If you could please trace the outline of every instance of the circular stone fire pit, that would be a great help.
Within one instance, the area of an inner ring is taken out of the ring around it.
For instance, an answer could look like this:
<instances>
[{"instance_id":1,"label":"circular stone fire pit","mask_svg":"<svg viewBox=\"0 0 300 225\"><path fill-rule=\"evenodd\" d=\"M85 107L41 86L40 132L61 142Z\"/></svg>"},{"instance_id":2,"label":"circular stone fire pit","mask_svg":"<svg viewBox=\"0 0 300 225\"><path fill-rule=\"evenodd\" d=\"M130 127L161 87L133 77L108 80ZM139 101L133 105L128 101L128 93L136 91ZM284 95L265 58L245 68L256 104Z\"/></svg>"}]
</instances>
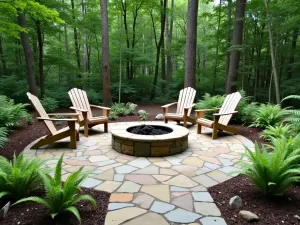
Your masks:
<instances>
[{"instance_id":1,"label":"circular stone fire pit","mask_svg":"<svg viewBox=\"0 0 300 225\"><path fill-rule=\"evenodd\" d=\"M157 125L148 123L150 124L131 126L119 126L111 131L112 135L112 148L117 151L124 154L136 156L147 157L151 156L154 157L159 157L172 155L180 153L186 150L188 146L188 138L189 132L186 128L181 126L168 124L162 125Z\"/></svg>"}]
</instances>

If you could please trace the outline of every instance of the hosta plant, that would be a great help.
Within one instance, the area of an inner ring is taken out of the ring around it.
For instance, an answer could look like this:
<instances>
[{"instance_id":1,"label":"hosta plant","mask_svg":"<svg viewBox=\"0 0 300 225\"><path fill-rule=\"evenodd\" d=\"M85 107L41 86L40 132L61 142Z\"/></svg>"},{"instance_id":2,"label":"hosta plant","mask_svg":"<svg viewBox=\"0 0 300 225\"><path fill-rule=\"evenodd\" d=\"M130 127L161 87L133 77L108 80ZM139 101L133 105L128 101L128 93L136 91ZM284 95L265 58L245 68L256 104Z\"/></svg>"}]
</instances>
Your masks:
<instances>
[{"instance_id":1,"label":"hosta plant","mask_svg":"<svg viewBox=\"0 0 300 225\"><path fill-rule=\"evenodd\" d=\"M255 147L255 151L253 152L247 147L245 157L247 157L250 162L240 161L241 169L240 173L248 176L265 195L275 195L280 194L289 187L296 182L300 182L300 149L295 149L294 151L290 152L286 150L284 143L282 142L283 146L274 146L274 150L272 152L268 152L265 146L260 147L256 142Z\"/></svg>"},{"instance_id":2,"label":"hosta plant","mask_svg":"<svg viewBox=\"0 0 300 225\"><path fill-rule=\"evenodd\" d=\"M287 125L279 124L281 125L272 126L268 126L263 132L260 137L261 137L265 140L271 141L270 140L273 138L279 138L283 136L289 138L292 134L291 129L291 125Z\"/></svg>"},{"instance_id":3,"label":"hosta plant","mask_svg":"<svg viewBox=\"0 0 300 225\"><path fill-rule=\"evenodd\" d=\"M13 159L10 163L5 157L0 156L0 197L7 196L16 200L29 196L31 192L41 187L42 185L42 180L41 175L48 170L40 167L44 164L45 160L41 160L37 158L25 158L22 153L18 156L14 155Z\"/></svg>"},{"instance_id":4,"label":"hosta plant","mask_svg":"<svg viewBox=\"0 0 300 225\"><path fill-rule=\"evenodd\" d=\"M33 201L43 205L50 209L51 216L53 220L57 215L65 212L69 212L73 214L77 218L79 222L81 222L81 218L78 210L75 205L80 201L85 200L90 201L96 208L96 201L89 195L79 195L80 188L80 184L84 181L88 174L82 172L83 167L82 167L68 177L64 184L62 184L62 168L63 154L59 160L56 166L55 171L54 178L47 174L42 175L43 178L45 191L46 196L45 199L38 197L29 197L19 200L14 204L17 204L28 201Z\"/></svg>"},{"instance_id":5,"label":"hosta plant","mask_svg":"<svg viewBox=\"0 0 300 225\"><path fill-rule=\"evenodd\" d=\"M265 128L269 126L274 126L280 123L281 122L282 112L281 107L278 105L266 104L262 104L258 109L256 112L252 112L254 113L256 119L254 121L251 125L252 126L258 127Z\"/></svg>"}]
</instances>

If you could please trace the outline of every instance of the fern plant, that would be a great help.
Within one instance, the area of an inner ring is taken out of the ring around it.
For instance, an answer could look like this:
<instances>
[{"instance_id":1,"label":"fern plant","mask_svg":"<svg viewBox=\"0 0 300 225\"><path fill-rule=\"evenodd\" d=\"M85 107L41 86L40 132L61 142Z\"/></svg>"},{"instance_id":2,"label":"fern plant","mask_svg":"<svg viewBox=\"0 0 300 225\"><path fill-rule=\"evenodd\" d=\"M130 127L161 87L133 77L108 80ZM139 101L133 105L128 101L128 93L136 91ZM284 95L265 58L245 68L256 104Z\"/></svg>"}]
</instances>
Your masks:
<instances>
[{"instance_id":1,"label":"fern plant","mask_svg":"<svg viewBox=\"0 0 300 225\"><path fill-rule=\"evenodd\" d=\"M45 111L50 113L55 112L55 111L58 107L59 102L55 99L51 97L44 97L41 102L45 110Z\"/></svg>"},{"instance_id":2,"label":"fern plant","mask_svg":"<svg viewBox=\"0 0 300 225\"><path fill-rule=\"evenodd\" d=\"M249 177L260 190L266 195L275 195L280 194L289 187L296 182L300 182L300 171L299 167L300 157L300 149L296 149L290 152L287 149L286 143L281 143L281 146L276 145L273 152L268 152L265 146L260 147L256 142L255 147L255 151L253 152L248 148L246 146L246 154L243 155L248 158L250 162L240 161L241 169L240 173L245 175Z\"/></svg>"},{"instance_id":3,"label":"fern plant","mask_svg":"<svg viewBox=\"0 0 300 225\"><path fill-rule=\"evenodd\" d=\"M300 133L300 110L292 109L286 109L284 110L283 111L283 115L285 115L286 116L283 121L289 124L291 124L291 128L293 132L293 133L297 134ZM291 99L300 100L300 95L291 95L289 96L288 96L281 101L284 101L288 99Z\"/></svg>"},{"instance_id":4,"label":"fern plant","mask_svg":"<svg viewBox=\"0 0 300 225\"><path fill-rule=\"evenodd\" d=\"M148 115L150 115L146 112L144 112L139 115L140 120L146 121L147 119L148 121Z\"/></svg>"},{"instance_id":5,"label":"fern plant","mask_svg":"<svg viewBox=\"0 0 300 225\"><path fill-rule=\"evenodd\" d=\"M214 96L209 95L211 94L206 93L203 97L203 100L201 100L196 104L195 108L198 109L207 109L220 108L222 105L225 99L225 96L218 95ZM217 113L215 112L208 112L206 113L205 114L205 118L210 119L214 118L213 117L213 113Z\"/></svg>"},{"instance_id":6,"label":"fern plant","mask_svg":"<svg viewBox=\"0 0 300 225\"><path fill-rule=\"evenodd\" d=\"M82 172L83 167L82 167L68 177L63 186L62 183L62 168L63 154L59 160L57 164L55 169L55 173L53 178L47 174L42 175L43 178L46 197L45 199L38 197L29 197L19 200L14 204L18 204L23 202L30 201L36 202L45 206L50 209L50 213L53 220L57 215L58 215L64 212L69 212L73 214L78 220L81 224L81 218L78 210L75 205L77 202L84 200L90 201L96 208L96 201L89 195L79 195L78 193L80 190L80 185L87 176L88 174Z\"/></svg>"},{"instance_id":7,"label":"fern plant","mask_svg":"<svg viewBox=\"0 0 300 225\"><path fill-rule=\"evenodd\" d=\"M9 139L7 138L8 134L7 129L4 127L0 127L0 150L4 145L4 143Z\"/></svg>"},{"instance_id":8,"label":"fern plant","mask_svg":"<svg viewBox=\"0 0 300 225\"><path fill-rule=\"evenodd\" d=\"M8 161L5 157L0 156L0 198L4 196L8 196L16 200L26 197L33 191L41 187L42 185L42 180L41 175L49 170L41 167L45 161L37 158L25 158L22 153L18 156L14 155L12 162Z\"/></svg>"},{"instance_id":9,"label":"fern plant","mask_svg":"<svg viewBox=\"0 0 300 225\"><path fill-rule=\"evenodd\" d=\"M273 138L279 138L283 136L289 138L292 134L291 129L291 125L284 125L281 123L280 125L272 126L268 126L263 132L263 133L259 136L265 140L269 141Z\"/></svg>"},{"instance_id":10,"label":"fern plant","mask_svg":"<svg viewBox=\"0 0 300 225\"><path fill-rule=\"evenodd\" d=\"M278 105L266 104L262 104L258 109L256 112L253 112L256 119L254 121L250 126L265 128L269 126L274 126L280 123L281 121L282 114L282 110L280 106Z\"/></svg>"}]
</instances>

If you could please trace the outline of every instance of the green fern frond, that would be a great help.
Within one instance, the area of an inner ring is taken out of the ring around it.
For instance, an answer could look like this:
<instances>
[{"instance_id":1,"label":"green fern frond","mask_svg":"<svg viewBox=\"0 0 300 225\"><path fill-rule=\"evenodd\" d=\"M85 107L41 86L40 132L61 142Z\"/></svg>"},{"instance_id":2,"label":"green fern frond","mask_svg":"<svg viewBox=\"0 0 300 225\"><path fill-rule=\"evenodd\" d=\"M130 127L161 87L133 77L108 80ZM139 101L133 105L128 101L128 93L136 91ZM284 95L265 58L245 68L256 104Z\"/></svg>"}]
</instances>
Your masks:
<instances>
[{"instance_id":1,"label":"green fern frond","mask_svg":"<svg viewBox=\"0 0 300 225\"><path fill-rule=\"evenodd\" d=\"M65 209L67 210L65 211L69 211L70 212L76 217L80 224L81 224L81 218L79 213L76 207L72 206L71 206Z\"/></svg>"}]
</instances>

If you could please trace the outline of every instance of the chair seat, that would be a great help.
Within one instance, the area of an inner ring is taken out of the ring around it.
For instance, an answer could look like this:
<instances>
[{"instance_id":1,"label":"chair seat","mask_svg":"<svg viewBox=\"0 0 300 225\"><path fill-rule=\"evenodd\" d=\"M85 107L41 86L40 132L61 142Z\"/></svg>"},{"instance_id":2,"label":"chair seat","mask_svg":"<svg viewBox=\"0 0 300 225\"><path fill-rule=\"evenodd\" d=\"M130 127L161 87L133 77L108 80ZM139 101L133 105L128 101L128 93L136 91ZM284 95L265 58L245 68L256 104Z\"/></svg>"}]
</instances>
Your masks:
<instances>
[{"instance_id":1,"label":"chair seat","mask_svg":"<svg viewBox=\"0 0 300 225\"><path fill-rule=\"evenodd\" d=\"M108 117L104 116L100 116L98 117L93 117L89 118L89 123L92 123L103 122L101 121L106 122L108 119Z\"/></svg>"},{"instance_id":2,"label":"chair seat","mask_svg":"<svg viewBox=\"0 0 300 225\"><path fill-rule=\"evenodd\" d=\"M166 113L165 116L165 118L174 118L183 119L184 115L182 114L170 113Z\"/></svg>"},{"instance_id":3,"label":"chair seat","mask_svg":"<svg viewBox=\"0 0 300 225\"><path fill-rule=\"evenodd\" d=\"M208 127L212 128L214 123L214 121L208 119L202 118L198 119L197 118L197 123L202 125Z\"/></svg>"},{"instance_id":4,"label":"chair seat","mask_svg":"<svg viewBox=\"0 0 300 225\"><path fill-rule=\"evenodd\" d=\"M55 134L61 133L66 131L69 130L69 127L67 126L57 131ZM78 132L80 128L80 126L77 122L75 125L75 130Z\"/></svg>"}]
</instances>

